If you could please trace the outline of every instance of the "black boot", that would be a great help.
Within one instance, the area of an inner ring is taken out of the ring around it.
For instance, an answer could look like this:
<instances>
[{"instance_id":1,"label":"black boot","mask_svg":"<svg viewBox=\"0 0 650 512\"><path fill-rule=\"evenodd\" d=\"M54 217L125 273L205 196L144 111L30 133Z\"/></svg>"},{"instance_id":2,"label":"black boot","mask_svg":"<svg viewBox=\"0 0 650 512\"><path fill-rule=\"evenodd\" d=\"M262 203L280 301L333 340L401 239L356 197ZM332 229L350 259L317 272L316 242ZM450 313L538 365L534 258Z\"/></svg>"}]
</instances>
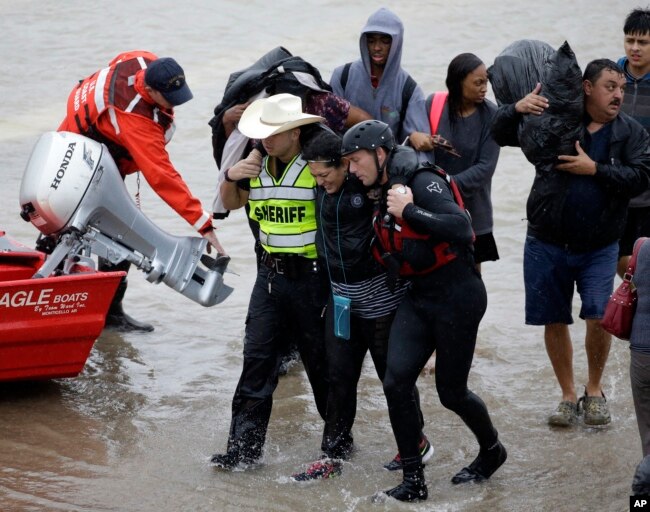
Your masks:
<instances>
[{"instance_id":1,"label":"black boot","mask_svg":"<svg viewBox=\"0 0 650 512\"><path fill-rule=\"evenodd\" d=\"M246 469L256 464L258 460L254 458L245 456L235 449L231 449L224 453L218 453L213 455L210 460L210 463L215 467L226 470L242 469Z\"/></svg>"},{"instance_id":2,"label":"black boot","mask_svg":"<svg viewBox=\"0 0 650 512\"><path fill-rule=\"evenodd\" d=\"M421 458L417 457L413 459L402 459L403 468L403 482L399 485L384 492L386 495L400 501L413 502L426 500L428 496L428 490L425 482L424 471L424 466L421 462Z\"/></svg>"},{"instance_id":3,"label":"black boot","mask_svg":"<svg viewBox=\"0 0 650 512\"><path fill-rule=\"evenodd\" d=\"M498 441L490 448L486 450L480 450L479 454L473 462L469 466L464 468L451 479L452 484L458 484L472 481L479 482L489 479L492 474L507 460L507 452L504 446Z\"/></svg>"},{"instance_id":4,"label":"black boot","mask_svg":"<svg viewBox=\"0 0 650 512\"><path fill-rule=\"evenodd\" d=\"M121 300L119 303L113 303L109 309L104 328L116 332L133 332L137 331L144 332L150 332L154 330L154 326L148 323L138 321L123 311Z\"/></svg>"},{"instance_id":5,"label":"black boot","mask_svg":"<svg viewBox=\"0 0 650 512\"><path fill-rule=\"evenodd\" d=\"M146 332L150 332L154 330L153 325L143 322L138 321L126 314L123 309L122 302L128 283L126 276L123 277L118 286L108 311L104 328L118 332L131 332L135 331ZM130 264L127 260L114 265L100 257L98 267L100 271L123 271L128 272Z\"/></svg>"}]
</instances>

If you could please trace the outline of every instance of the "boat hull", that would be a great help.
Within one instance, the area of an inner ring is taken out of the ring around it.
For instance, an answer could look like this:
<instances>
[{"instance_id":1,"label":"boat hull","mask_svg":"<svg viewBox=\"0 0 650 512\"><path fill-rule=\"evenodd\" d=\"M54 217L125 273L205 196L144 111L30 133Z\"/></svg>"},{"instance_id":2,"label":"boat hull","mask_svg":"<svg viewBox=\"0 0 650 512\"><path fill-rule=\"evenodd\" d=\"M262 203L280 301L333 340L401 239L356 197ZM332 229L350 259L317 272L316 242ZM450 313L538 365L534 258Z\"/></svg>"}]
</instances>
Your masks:
<instances>
[{"instance_id":1,"label":"boat hull","mask_svg":"<svg viewBox=\"0 0 650 512\"><path fill-rule=\"evenodd\" d=\"M46 379L77 376L83 368L95 341L102 331L109 306L124 272L98 272L86 266L77 266L71 274L39 279L31 278L44 261L45 255L22 246L9 239L0 231L0 239L3 243L0 252L0 381Z\"/></svg>"}]
</instances>

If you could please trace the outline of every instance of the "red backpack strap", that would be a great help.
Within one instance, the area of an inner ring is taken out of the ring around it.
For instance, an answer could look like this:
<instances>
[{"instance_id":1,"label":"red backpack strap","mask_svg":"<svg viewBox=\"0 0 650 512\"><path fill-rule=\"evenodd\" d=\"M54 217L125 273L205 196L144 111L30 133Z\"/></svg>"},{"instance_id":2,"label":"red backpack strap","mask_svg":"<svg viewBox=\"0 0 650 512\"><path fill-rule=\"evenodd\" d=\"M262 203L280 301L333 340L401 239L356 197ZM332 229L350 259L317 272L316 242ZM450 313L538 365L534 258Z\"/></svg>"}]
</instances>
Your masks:
<instances>
[{"instance_id":1,"label":"red backpack strap","mask_svg":"<svg viewBox=\"0 0 650 512\"><path fill-rule=\"evenodd\" d=\"M431 107L429 113L429 119L431 134L434 135L437 133L438 128L443 109L447 99L448 95L448 91L438 91L433 94L432 97Z\"/></svg>"},{"instance_id":2,"label":"red backpack strap","mask_svg":"<svg viewBox=\"0 0 650 512\"><path fill-rule=\"evenodd\" d=\"M456 203L464 210L466 209L464 203L461 193L454 179L446 171L438 166L433 167L433 171L445 180L448 184L451 190Z\"/></svg>"},{"instance_id":3,"label":"red backpack strap","mask_svg":"<svg viewBox=\"0 0 650 512\"><path fill-rule=\"evenodd\" d=\"M433 169L435 173L442 177L448 184L452 192L455 201L464 212L469 216L471 221L471 215L465 206L463 198L459 188L456 182L453 177L446 173L446 171L438 166L435 166ZM477 238L473 231L472 237L473 241Z\"/></svg>"}]
</instances>

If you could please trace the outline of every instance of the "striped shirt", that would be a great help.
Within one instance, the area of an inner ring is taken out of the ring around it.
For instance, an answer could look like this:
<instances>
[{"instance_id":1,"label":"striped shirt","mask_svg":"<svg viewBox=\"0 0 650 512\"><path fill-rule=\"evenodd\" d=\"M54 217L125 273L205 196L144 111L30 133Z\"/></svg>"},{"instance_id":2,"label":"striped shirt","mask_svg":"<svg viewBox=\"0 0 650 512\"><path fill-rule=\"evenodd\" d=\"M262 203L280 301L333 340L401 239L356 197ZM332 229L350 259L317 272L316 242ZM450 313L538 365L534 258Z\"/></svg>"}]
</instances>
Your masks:
<instances>
[{"instance_id":1,"label":"striped shirt","mask_svg":"<svg viewBox=\"0 0 650 512\"><path fill-rule=\"evenodd\" d=\"M351 313L361 318L367 319L378 318L386 315L396 310L405 292L409 285L409 281L398 278L396 284L394 293L389 290L386 283L386 274L382 273L373 277L353 283L331 282L333 294L344 296L351 299Z\"/></svg>"}]
</instances>

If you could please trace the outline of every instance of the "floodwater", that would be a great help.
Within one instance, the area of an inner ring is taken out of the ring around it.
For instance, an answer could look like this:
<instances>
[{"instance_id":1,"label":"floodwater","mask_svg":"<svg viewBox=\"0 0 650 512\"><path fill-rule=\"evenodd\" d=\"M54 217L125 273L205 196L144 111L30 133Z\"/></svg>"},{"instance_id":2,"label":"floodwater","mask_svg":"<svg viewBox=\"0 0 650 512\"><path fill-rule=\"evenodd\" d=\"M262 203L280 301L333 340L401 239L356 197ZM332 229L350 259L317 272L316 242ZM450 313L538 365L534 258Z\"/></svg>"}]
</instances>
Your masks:
<instances>
[{"instance_id":1,"label":"floodwater","mask_svg":"<svg viewBox=\"0 0 650 512\"><path fill-rule=\"evenodd\" d=\"M399 477L380 467L396 453L383 394L370 363L366 364L359 388L359 409L354 431L357 449L340 478L308 485L293 484L287 476L319 455L321 425L300 367L282 379L276 393L263 467L247 472L221 473L207 463L210 454L225 447L230 417L230 401L239 376L244 320L255 269L251 237L241 210L220 224L219 236L234 258L226 281L237 289L223 305L205 309L163 285L150 285L137 270L132 270L125 306L134 317L153 322L156 331L148 334L101 334L83 372L78 378L39 383L0 385L0 511L38 511L131 512L264 511L468 510L627 511L631 474L642 456L629 387L627 344L615 339L603 382L614 419L609 427L556 430L546 426L546 416L561 397L544 349L541 329L523 325L522 247L525 234L525 202L534 172L517 149L504 149L494 178L495 234L502 260L483 264L490 305L481 326L470 385L486 402L510 454L506 465L486 484L455 487L449 478L476 455L476 442L457 417L440 406L431 376L419 379L427 432L437 451L426 469L430 498L423 504L371 504L370 495L397 484ZM66 97L76 80L96 70L121 51L141 48L177 58L183 66L196 98L177 109L177 133L168 147L173 161L197 196L208 205L212 199L216 170L211 155L209 120L231 72L247 66L272 47L282 45L316 65L327 79L336 65L358 58L358 32L378 4L372 1L207 1L61 2L0 0L0 172L0 228L26 244L36 239L36 229L19 218L18 194L22 173L34 143L42 132L56 128L64 114ZM443 88L447 62L458 53L472 50L488 64L512 41L524 38L545 40L556 48L568 39L582 66L596 57L618 58L622 53L624 17L638 2L594 0L532 2L411 0L386 2L406 23L403 64L428 93ZM143 183L142 210L170 233L192 236L192 230ZM586 382L583 324L573 325L577 385ZM135 191L135 178L126 182Z\"/></svg>"}]
</instances>

